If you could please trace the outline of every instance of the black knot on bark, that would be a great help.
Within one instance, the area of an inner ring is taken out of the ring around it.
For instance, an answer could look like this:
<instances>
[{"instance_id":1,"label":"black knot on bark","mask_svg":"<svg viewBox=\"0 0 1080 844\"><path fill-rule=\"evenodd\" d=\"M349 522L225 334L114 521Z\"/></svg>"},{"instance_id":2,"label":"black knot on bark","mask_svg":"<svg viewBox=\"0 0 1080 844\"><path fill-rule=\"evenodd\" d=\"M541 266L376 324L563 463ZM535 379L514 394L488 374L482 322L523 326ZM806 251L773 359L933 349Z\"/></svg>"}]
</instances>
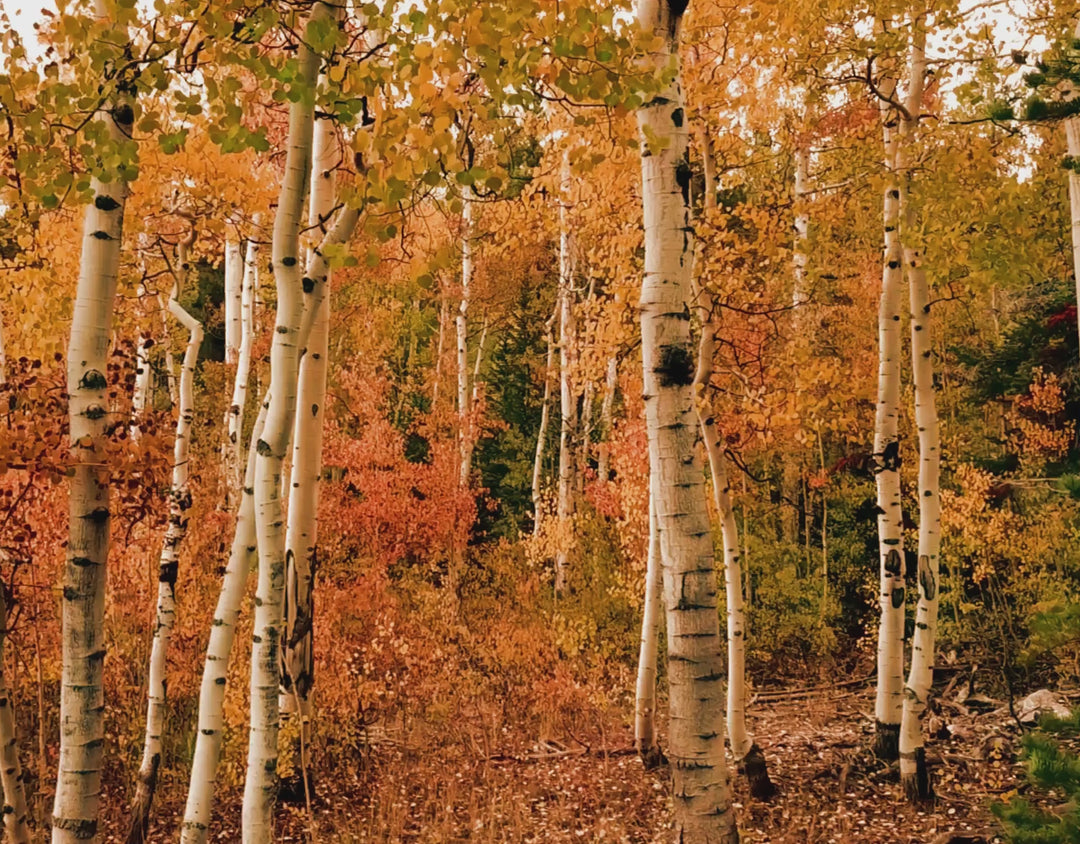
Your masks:
<instances>
[{"instance_id":1,"label":"black knot on bark","mask_svg":"<svg viewBox=\"0 0 1080 844\"><path fill-rule=\"evenodd\" d=\"M691 168L685 156L676 167L675 175L677 183L681 191L684 204L689 206L690 196Z\"/></svg>"},{"instance_id":2,"label":"black knot on bark","mask_svg":"<svg viewBox=\"0 0 1080 844\"><path fill-rule=\"evenodd\" d=\"M687 386L693 383L694 365L692 356L686 345L661 345L659 364L654 368L654 372L659 378L661 387Z\"/></svg>"},{"instance_id":3,"label":"black knot on bark","mask_svg":"<svg viewBox=\"0 0 1080 844\"><path fill-rule=\"evenodd\" d=\"M94 201L94 205L96 209L106 212L116 211L121 205L112 197L107 195L101 194L96 197Z\"/></svg>"},{"instance_id":4,"label":"black knot on bark","mask_svg":"<svg viewBox=\"0 0 1080 844\"><path fill-rule=\"evenodd\" d=\"M112 114L115 122L122 127L130 127L134 120L134 113L130 104L121 104L113 109Z\"/></svg>"},{"instance_id":5,"label":"black knot on bark","mask_svg":"<svg viewBox=\"0 0 1080 844\"><path fill-rule=\"evenodd\" d=\"M304 277L302 280L303 292L306 294L312 294L314 287L314 280L308 277Z\"/></svg>"},{"instance_id":6,"label":"black knot on bark","mask_svg":"<svg viewBox=\"0 0 1080 844\"><path fill-rule=\"evenodd\" d=\"M89 390L101 390L107 388L107 381L104 375L98 370L90 369L83 376L79 384L80 389Z\"/></svg>"}]
</instances>

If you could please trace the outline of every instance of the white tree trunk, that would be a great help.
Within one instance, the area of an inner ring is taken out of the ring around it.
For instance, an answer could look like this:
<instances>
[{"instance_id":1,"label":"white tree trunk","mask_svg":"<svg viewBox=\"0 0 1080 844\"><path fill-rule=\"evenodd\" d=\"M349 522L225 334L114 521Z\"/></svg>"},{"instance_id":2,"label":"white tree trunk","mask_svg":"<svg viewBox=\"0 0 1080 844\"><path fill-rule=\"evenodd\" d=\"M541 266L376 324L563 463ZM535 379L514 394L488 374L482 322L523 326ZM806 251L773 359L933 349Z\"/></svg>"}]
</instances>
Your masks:
<instances>
[{"instance_id":1,"label":"white tree trunk","mask_svg":"<svg viewBox=\"0 0 1080 844\"><path fill-rule=\"evenodd\" d=\"M7 613L4 587L0 583L0 784L2 784L4 805L3 814L7 844L30 844L31 837L27 822L28 811L18 752L14 711L7 687L4 671L4 644L7 633Z\"/></svg>"},{"instance_id":2,"label":"white tree trunk","mask_svg":"<svg viewBox=\"0 0 1080 844\"><path fill-rule=\"evenodd\" d=\"M317 516L322 459L330 311L330 279L327 275L300 365L292 457L293 471L289 499L286 539L285 634L282 686L278 703L284 720L299 718L296 743L293 749L294 770L284 785L282 796L300 800L311 794L309 757L312 709L311 692L314 680L313 623L314 613L313 592L316 558ZM334 169L341 159L332 121L324 118L316 120L313 136L313 155L308 225L320 240L325 235L335 203ZM315 251L312 247L307 258L308 267L315 267ZM305 284L306 298L314 297L313 282Z\"/></svg>"},{"instance_id":3,"label":"white tree trunk","mask_svg":"<svg viewBox=\"0 0 1080 844\"><path fill-rule=\"evenodd\" d=\"M715 504L721 523L725 579L728 669L727 708L728 739L734 761L745 771L752 796L763 800L773 796L775 789L769 777L764 754L751 736L746 723L745 608L738 528L734 512L721 432L708 408L716 342L716 332L712 321L713 297L710 291L698 288L695 295L701 327L693 389L697 402L697 416L705 446ZM702 152L705 163L706 182L705 209L715 208L714 164L711 143L705 142Z\"/></svg>"},{"instance_id":4,"label":"white tree trunk","mask_svg":"<svg viewBox=\"0 0 1080 844\"><path fill-rule=\"evenodd\" d=\"M613 434L613 411L618 381L618 361L617 356L613 354L608 359L606 370L605 390L601 408L601 439L598 451L598 459L597 478L602 483L606 483L610 478L610 460L611 442Z\"/></svg>"},{"instance_id":5,"label":"white tree trunk","mask_svg":"<svg viewBox=\"0 0 1080 844\"><path fill-rule=\"evenodd\" d=\"M534 519L533 536L539 536L543 518L543 465L550 417L552 376L554 369L554 321L558 311L558 307L546 323L547 352L545 366L544 389L541 407L541 416L538 430L532 478L532 499L534 510Z\"/></svg>"},{"instance_id":6,"label":"white tree trunk","mask_svg":"<svg viewBox=\"0 0 1080 844\"><path fill-rule=\"evenodd\" d=\"M578 426L577 399L573 375L575 359L576 332L573 283L575 268L573 252L574 247L569 218L569 200L570 172L568 155L564 153L561 170L560 203L559 215L560 225L559 283L560 432L556 515L557 521L557 547L555 563L555 593L560 595L566 587L569 555L573 542L573 518L575 510L575 478L577 455L575 434Z\"/></svg>"},{"instance_id":7,"label":"white tree trunk","mask_svg":"<svg viewBox=\"0 0 1080 844\"><path fill-rule=\"evenodd\" d=\"M686 112L676 63L676 75L669 86L637 110L641 134L645 253L645 269L640 302L645 405L650 457L650 477L655 479L656 511L663 564L668 652L670 754L673 779L674 840L699 844L738 841L724 749L724 689L717 607L717 584L693 393L694 361L687 316L690 305L692 268L689 197L691 173L687 155ZM661 39L663 46L653 58L658 66L668 68L677 61L678 31L684 6L665 0L639 0L637 9L640 26Z\"/></svg>"},{"instance_id":8,"label":"white tree trunk","mask_svg":"<svg viewBox=\"0 0 1080 844\"><path fill-rule=\"evenodd\" d=\"M882 105L885 177L883 210L884 244L883 282L878 317L879 364L874 446L877 497L880 570L880 621L877 656L876 723L875 752L883 759L896 759L898 752L898 738L903 705L903 645L905 604L899 439L898 432L901 371L901 332L900 299L902 279L902 255L898 229L900 188L897 173L898 127L891 106ZM881 83L883 94L891 98L896 92L896 76L888 74Z\"/></svg>"},{"instance_id":9,"label":"white tree trunk","mask_svg":"<svg viewBox=\"0 0 1080 844\"><path fill-rule=\"evenodd\" d=\"M899 746L901 783L909 800L926 800L933 796L932 782L926 761L921 722L931 690L937 628L940 536L940 433L933 379L932 346L932 325L929 291L921 250L917 247L916 218L911 196L914 179L910 151L918 128L926 69L925 46L925 16L918 16L914 22L908 88L906 99L908 116L903 122L901 164L905 172L905 189L901 200L903 257L909 288L911 319L911 347L915 405L915 419L919 448L918 494L919 508L918 567L918 600L910 670L905 690Z\"/></svg>"},{"instance_id":10,"label":"white tree trunk","mask_svg":"<svg viewBox=\"0 0 1080 844\"><path fill-rule=\"evenodd\" d=\"M290 441L295 415L303 307L301 259L299 235L312 154L314 111L310 98L304 97L291 105L285 168L274 225L272 251L274 276L277 290L277 315L271 350L270 400L265 425L257 444L255 480L255 515L259 563L251 665L251 719L242 816L242 839L245 844L262 844L273 839L273 810L277 785L280 666L285 572L285 540L281 491L283 464ZM321 58L309 47L309 38L333 16L330 8L321 2L313 5L298 52L298 84L308 92L315 87Z\"/></svg>"},{"instance_id":11,"label":"white tree trunk","mask_svg":"<svg viewBox=\"0 0 1080 844\"><path fill-rule=\"evenodd\" d=\"M473 448L471 425L469 392L468 337L468 312L470 303L473 268L472 224L473 206L470 190L463 198L462 266L462 292L456 322L457 360L457 387L459 434L459 488L467 489L470 477Z\"/></svg>"},{"instance_id":12,"label":"white tree trunk","mask_svg":"<svg viewBox=\"0 0 1080 844\"><path fill-rule=\"evenodd\" d=\"M232 365L238 362L239 352L242 341L243 304L242 293L242 281L244 269L240 244L233 235L226 239L224 261L225 351L225 363Z\"/></svg>"},{"instance_id":13,"label":"white tree trunk","mask_svg":"<svg viewBox=\"0 0 1080 844\"><path fill-rule=\"evenodd\" d=\"M258 272L259 248L255 239L247 241L243 271L241 290L241 335L237 358L237 365L231 403L227 415L227 427L229 456L227 468L230 474L230 482L234 494L239 493L242 480L244 447L243 438L244 415L250 379L252 346L254 341L254 298Z\"/></svg>"},{"instance_id":14,"label":"white tree trunk","mask_svg":"<svg viewBox=\"0 0 1080 844\"><path fill-rule=\"evenodd\" d=\"M1072 166L1068 171L1068 189L1070 204L1070 222L1074 272L1074 281L1076 292L1078 331L1080 331L1080 173L1075 168L1080 167L1080 117L1073 117L1065 120L1067 152L1072 161ZM1074 30L1074 39L1080 39L1080 20Z\"/></svg>"},{"instance_id":15,"label":"white tree trunk","mask_svg":"<svg viewBox=\"0 0 1080 844\"><path fill-rule=\"evenodd\" d=\"M181 831L181 844L207 844L224 725L223 711L228 667L236 632L236 627L251 571L257 563L254 486L257 443L260 439L269 401L268 396L262 403L253 429L231 549L211 627L200 691L196 740L190 777L188 795Z\"/></svg>"},{"instance_id":16,"label":"white tree trunk","mask_svg":"<svg viewBox=\"0 0 1080 844\"><path fill-rule=\"evenodd\" d=\"M128 844L142 844L146 839L152 802L154 798L161 759L166 707L166 676L167 654L175 619L175 585L177 579L180 547L187 532L191 493L188 485L191 428L194 411L194 372L203 335L202 325L179 304L180 280L186 277L188 265L187 254L190 241L179 246L177 278L169 303L169 310L189 333L180 373L178 418L176 423L168 525L159 561L158 590L155 624L149 661L147 717L143 751L133 803L131 824L127 840Z\"/></svg>"},{"instance_id":17,"label":"white tree trunk","mask_svg":"<svg viewBox=\"0 0 1080 844\"><path fill-rule=\"evenodd\" d=\"M110 536L109 474L104 453L108 408L107 358L121 252L123 214L128 188L123 181L102 182L91 180L92 201L85 212L79 277L67 358L71 460L69 539L62 591L62 657L58 775L52 818L52 844L86 844L97 840L104 738L102 671L106 649L104 633L106 570ZM115 144L130 136L134 116L132 107L122 100L97 113ZM109 16L104 3L98 0L94 10L101 19ZM117 32L114 36L123 41L127 33Z\"/></svg>"},{"instance_id":18,"label":"white tree trunk","mask_svg":"<svg viewBox=\"0 0 1080 844\"><path fill-rule=\"evenodd\" d=\"M649 527L644 600L635 697L635 745L646 769L651 769L663 764L666 760L657 740L655 723L657 666L660 629L660 614L663 580L654 495L650 481L649 502Z\"/></svg>"}]
</instances>

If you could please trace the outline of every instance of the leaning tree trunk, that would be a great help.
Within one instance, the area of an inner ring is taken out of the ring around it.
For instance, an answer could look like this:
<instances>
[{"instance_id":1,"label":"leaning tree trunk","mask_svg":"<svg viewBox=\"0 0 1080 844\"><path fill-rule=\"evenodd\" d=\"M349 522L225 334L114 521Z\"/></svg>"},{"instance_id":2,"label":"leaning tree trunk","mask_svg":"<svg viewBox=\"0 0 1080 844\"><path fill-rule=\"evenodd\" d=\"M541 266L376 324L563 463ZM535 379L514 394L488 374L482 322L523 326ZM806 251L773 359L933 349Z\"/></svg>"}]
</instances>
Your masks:
<instances>
[{"instance_id":1,"label":"leaning tree trunk","mask_svg":"<svg viewBox=\"0 0 1080 844\"><path fill-rule=\"evenodd\" d=\"M259 563L251 662L249 746L242 813L242 839L245 844L262 844L273 839L273 810L277 787L280 667L285 573L285 541L281 486L284 461L292 433L296 403L303 301L299 235L312 154L314 111L312 101L321 57L310 46L310 39L333 18L330 7L320 2L312 7L298 51L296 80L302 95L290 105L286 161L272 238L272 264L277 292L277 315L271 350L270 398L265 425L257 444L255 483L255 515Z\"/></svg>"},{"instance_id":2,"label":"leaning tree trunk","mask_svg":"<svg viewBox=\"0 0 1080 844\"><path fill-rule=\"evenodd\" d=\"M649 525L644 600L635 696L635 746L647 771L667 762L658 743L655 724L658 647L660 631L660 605L663 588L663 575L661 563L655 503L652 486L650 481L649 502Z\"/></svg>"},{"instance_id":3,"label":"leaning tree trunk","mask_svg":"<svg viewBox=\"0 0 1080 844\"><path fill-rule=\"evenodd\" d=\"M715 353L716 335L712 320L711 293L700 286L696 292L701 329L693 391L697 399L697 417L705 445L715 505L721 521L725 579L728 665L727 716L728 739L734 761L746 774L751 794L758 799L766 800L776 792L769 777L765 756L750 734L746 723L745 608L738 528L734 512L721 432L707 406ZM703 144L706 177L704 208L715 209L716 198L711 143Z\"/></svg>"},{"instance_id":4,"label":"leaning tree trunk","mask_svg":"<svg viewBox=\"0 0 1080 844\"><path fill-rule=\"evenodd\" d=\"M640 26L661 39L662 46L653 57L658 67L677 67L674 80L637 110L641 135L645 254L645 269L640 301L644 391L650 460L650 477L655 479L656 510L664 572L668 663L670 729L669 748L673 778L674 841L731 843L738 840L724 748L724 679L718 621L717 584L693 390L694 361L687 315L690 306L692 265L689 198L691 174L687 152L686 115L677 64L678 33L684 5L667 0L640 0L637 11Z\"/></svg>"},{"instance_id":5,"label":"leaning tree trunk","mask_svg":"<svg viewBox=\"0 0 1080 844\"><path fill-rule=\"evenodd\" d=\"M5 677L3 648L7 632L7 615L5 587L0 583L0 784L2 784L4 805L3 814L6 839L10 844L30 844L31 837L27 821L28 812L21 767L19 762L14 712Z\"/></svg>"},{"instance_id":6,"label":"leaning tree trunk","mask_svg":"<svg viewBox=\"0 0 1080 844\"><path fill-rule=\"evenodd\" d=\"M573 240L570 230L568 197L570 176L568 155L564 152L561 175L559 220L560 224L559 284L560 431L556 514L557 520L556 536L557 546L555 562L555 593L560 596L566 587L568 562L573 530L572 521L575 510L576 432L578 421L577 397L574 388L574 356L576 337L573 279L574 275Z\"/></svg>"},{"instance_id":7,"label":"leaning tree trunk","mask_svg":"<svg viewBox=\"0 0 1080 844\"><path fill-rule=\"evenodd\" d=\"M903 703L903 644L905 599L903 573L901 489L900 483L899 418L901 349L900 297L902 278L902 256L898 230L900 189L897 174L898 131L892 107L883 104L885 184L883 215L885 245L882 288L878 317L879 365L874 447L877 496L880 572L880 625L878 634L875 751L881 759L897 759L899 734ZM888 74L881 83L883 96L890 98L896 93L896 78Z\"/></svg>"},{"instance_id":8,"label":"leaning tree trunk","mask_svg":"<svg viewBox=\"0 0 1080 844\"><path fill-rule=\"evenodd\" d=\"M282 685L279 701L283 724L298 720L295 729L287 731L292 747L293 768L282 784L281 799L295 803L311 797L313 787L309 762L314 672L313 629L318 500L322 462L330 307L329 275L319 303L307 302L306 307L317 307L300 365L292 460L294 466L290 490L286 536L285 633ZM334 127L327 116L316 121L313 137L313 156L308 225L321 238L327 231L335 202L334 170L340 158ZM314 248L308 258L308 266L314 265ZM314 289L305 297L314 298Z\"/></svg>"},{"instance_id":9,"label":"leaning tree trunk","mask_svg":"<svg viewBox=\"0 0 1080 844\"><path fill-rule=\"evenodd\" d=\"M246 593L249 573L257 561L254 488L256 447L260 439L269 401L268 397L262 404L253 429L233 540L210 632L200 690L197 731L189 784L188 796L181 828L181 844L206 844L208 836L224 727L224 704L228 667L243 599Z\"/></svg>"},{"instance_id":10,"label":"leaning tree trunk","mask_svg":"<svg viewBox=\"0 0 1080 844\"><path fill-rule=\"evenodd\" d=\"M232 494L239 495L242 478L242 457L244 453L243 435L244 415L250 379L252 346L254 337L254 297L258 271L259 247L255 239L249 239L246 246L241 288L241 334L237 357L237 363L231 404L227 413L228 455L226 465Z\"/></svg>"},{"instance_id":11,"label":"leaning tree trunk","mask_svg":"<svg viewBox=\"0 0 1080 844\"><path fill-rule=\"evenodd\" d=\"M910 671L905 689L899 746L901 782L908 798L916 801L933 797L932 781L927 766L921 723L927 705L932 683L938 608L938 581L940 538L940 433L933 380L931 308L927 280L921 252L915 244L916 215L912 202L913 175L910 149L914 141L922 106L923 87L926 70L925 45L925 16L917 16L914 23L906 110L908 114L903 123L901 165L905 172L905 189L901 199L903 258L909 285L911 320L911 349L915 404L915 417L919 448L918 496L919 508L918 565L918 601Z\"/></svg>"},{"instance_id":12,"label":"leaning tree trunk","mask_svg":"<svg viewBox=\"0 0 1080 844\"><path fill-rule=\"evenodd\" d=\"M190 437L194 408L194 372L203 335L202 325L179 304L181 280L185 278L189 268L187 250L194 236L179 246L177 275L168 309L189 332L179 380L179 404L174 443L174 463L171 478L169 520L159 560L157 608L148 671L148 702L143 754L136 785L127 844L143 844L147 839L151 806L154 798L161 760L166 708L166 676L167 654L175 619L175 586L177 578L180 547L187 532L191 493L188 485Z\"/></svg>"},{"instance_id":13,"label":"leaning tree trunk","mask_svg":"<svg viewBox=\"0 0 1080 844\"><path fill-rule=\"evenodd\" d=\"M541 416L538 430L532 477L532 488L531 492L534 511L533 536L539 536L543 519L543 467L550 419L551 391L555 347L553 331L554 321L558 311L557 307L545 324L546 331L547 351L545 366L544 389L541 407Z\"/></svg>"},{"instance_id":14,"label":"leaning tree trunk","mask_svg":"<svg viewBox=\"0 0 1080 844\"><path fill-rule=\"evenodd\" d=\"M52 816L53 844L83 844L97 840L104 738L102 670L105 656L104 617L106 566L110 541L110 475L105 452L108 406L107 357L120 261L124 207L128 189L124 180L102 182L95 178L90 182L94 199L85 212L80 269L67 361L70 437L70 507L69 538L62 590L62 655L58 776ZM132 106L121 99L97 114L115 145L131 136L134 113ZM107 6L99 0L94 8L99 18L108 18Z\"/></svg>"}]
</instances>

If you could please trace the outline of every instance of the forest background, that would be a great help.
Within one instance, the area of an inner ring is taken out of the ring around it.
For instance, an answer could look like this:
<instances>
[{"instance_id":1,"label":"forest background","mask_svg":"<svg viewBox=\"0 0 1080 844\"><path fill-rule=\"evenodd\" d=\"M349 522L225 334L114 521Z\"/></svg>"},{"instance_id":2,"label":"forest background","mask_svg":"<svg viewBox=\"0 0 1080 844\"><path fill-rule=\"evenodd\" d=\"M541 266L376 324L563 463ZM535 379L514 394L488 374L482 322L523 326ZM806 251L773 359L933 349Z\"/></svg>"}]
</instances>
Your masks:
<instances>
[{"instance_id":1,"label":"forest background","mask_svg":"<svg viewBox=\"0 0 1080 844\"><path fill-rule=\"evenodd\" d=\"M297 718L283 718L275 768L285 784L277 834L319 840L652 840L667 833L666 777L618 754L634 745L635 696L650 544L650 464L640 326L646 257L641 144L635 114L671 82L669 66L647 68L630 6L548 2L361 6L337 10L336 26L312 30L308 4L161 3L63 4L39 20L40 48L4 21L1 108L6 121L0 283L0 576L6 613L3 662L31 828L40 836L53 806L62 716L72 465L67 372L87 206L104 185L126 185L105 376L107 423L95 447L113 490L102 640L104 701L101 836L167 838L179 829L198 743L203 663L247 483L243 469L267 387L284 298L276 249L298 110L312 113L316 164L295 236L308 259L303 296L327 286L325 395L310 406L320 432L313 464L299 420L283 475L317 486L318 538L308 544L315 608L305 624L294 575L285 589L286 639L310 660ZM710 504L717 560L724 559L724 517L734 519L745 609L745 662L753 732L783 793L769 805L737 792L747 840L808 840L786 799L814 793L813 773L783 751L784 718L754 711L787 687L826 688L873 673L880 620L879 477L885 456L898 471L904 547L916 549L920 514L914 382L904 345L895 452L875 446L883 230L882 199L897 171L883 164L882 131L907 116L908 239L926 270L934 319L928 349L941 428L941 535L935 688L983 695L1007 708L1038 687L1070 690L1080 681L1074 598L1080 582L1080 358L1069 188L1080 152L1067 147L1080 45L1072 39L1076 9L1059 3L695 3L678 31L689 155L679 181L692 218L693 296L684 305L694 333L712 337L711 374L693 390L726 463L732 504ZM260 625L252 573L223 687L213 835L236 841L247 764ZM872 842L897 791L887 770L858 755L824 761L828 791L865 768ZM1017 769L970 798L958 773L944 777L990 830L989 806L1027 789ZM148 818L127 812L147 783L147 698L164 693ZM912 117L895 91L921 31L925 50L920 113ZM176 581L167 656L159 653L163 570ZM868 746L875 726L864 700L839 741ZM932 704L925 731L947 747L955 709ZM948 824L898 810L915 841ZM856 841L851 830L850 805L819 832ZM919 593L918 561L907 560L907 589ZM837 715L799 713L811 732ZM913 601L903 622L908 643L917 630Z\"/></svg>"}]
</instances>

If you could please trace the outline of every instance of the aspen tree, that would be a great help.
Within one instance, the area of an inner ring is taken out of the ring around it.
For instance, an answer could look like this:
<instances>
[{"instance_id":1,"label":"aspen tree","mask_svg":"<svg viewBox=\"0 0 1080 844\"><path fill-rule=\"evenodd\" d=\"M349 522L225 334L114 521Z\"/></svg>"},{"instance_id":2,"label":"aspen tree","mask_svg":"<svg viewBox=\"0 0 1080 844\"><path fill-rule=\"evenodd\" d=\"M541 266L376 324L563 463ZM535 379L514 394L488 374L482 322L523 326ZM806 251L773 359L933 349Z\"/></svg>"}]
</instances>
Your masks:
<instances>
[{"instance_id":1,"label":"aspen tree","mask_svg":"<svg viewBox=\"0 0 1080 844\"><path fill-rule=\"evenodd\" d=\"M301 359L292 452L293 471L290 489L286 535L285 632L282 684L279 706L284 719L299 719L293 756L295 769L282 793L299 800L312 794L309 760L312 709L311 692L314 680L313 624L314 613L313 594L316 557L317 525L329 343L330 283L327 276ZM323 115L315 122L308 227L321 240L326 233L335 204L335 170L341 157L332 120ZM305 298L314 298L313 282L305 282ZM314 248L310 249L307 264L314 267Z\"/></svg>"},{"instance_id":2,"label":"aspen tree","mask_svg":"<svg viewBox=\"0 0 1080 844\"><path fill-rule=\"evenodd\" d=\"M141 844L145 841L161 762L163 732L165 723L167 654L175 619L175 587L177 579L180 547L186 535L191 497L189 485L189 458L191 427L194 413L194 372L203 335L202 325L178 302L183 282L189 272L188 249L194 240L194 231L178 247L175 280L169 302L169 312L188 330L188 340L182 362L179 381L179 403L175 434L168 524L159 560L157 603L148 674L148 702L143 754L137 779L127 844Z\"/></svg>"},{"instance_id":3,"label":"aspen tree","mask_svg":"<svg viewBox=\"0 0 1080 844\"><path fill-rule=\"evenodd\" d=\"M659 544L654 492L650 480L649 489L649 526L643 611L635 696L635 746L646 769L650 770L667 762L657 741L655 721L656 705L656 690L661 599L664 586Z\"/></svg>"},{"instance_id":4,"label":"aspen tree","mask_svg":"<svg viewBox=\"0 0 1080 844\"><path fill-rule=\"evenodd\" d=\"M613 354L608 358L605 374L605 385L600 414L601 434L601 439L598 451L597 478L603 483L610 481L610 460L611 440L613 433L613 413L618 381L618 356Z\"/></svg>"},{"instance_id":5,"label":"aspen tree","mask_svg":"<svg viewBox=\"0 0 1080 844\"><path fill-rule=\"evenodd\" d=\"M573 235L570 230L569 209L570 170L568 153L564 152L561 169L559 220L560 229L559 264L559 329L560 431L556 513L557 521L557 547L555 563L555 591L558 596L565 590L569 551L572 541L572 521L575 510L576 432L578 421L578 408L573 379L574 357L576 334L573 281L575 272Z\"/></svg>"},{"instance_id":6,"label":"aspen tree","mask_svg":"<svg viewBox=\"0 0 1080 844\"><path fill-rule=\"evenodd\" d=\"M272 244L272 264L277 293L277 315L271 349L270 399L263 431L257 442L255 481L255 515L259 563L251 667L251 718L242 817L243 844L260 844L273 839L273 805L276 796L279 716L278 703L285 572L285 543L282 500L283 464L290 441L295 413L303 306L299 235L312 154L314 98L320 58L312 44L323 41L333 14L329 5L319 2L312 7L297 52L296 100L290 104L285 169L274 224Z\"/></svg>"},{"instance_id":7,"label":"aspen tree","mask_svg":"<svg viewBox=\"0 0 1080 844\"><path fill-rule=\"evenodd\" d=\"M252 345L254 338L254 299L258 272L259 248L255 239L249 239L246 245L241 288L241 332L231 404L227 412L228 458L226 462L231 475L230 481L234 491L239 492L242 479L242 469L241 458L244 452L243 437L244 412L250 379Z\"/></svg>"},{"instance_id":8,"label":"aspen tree","mask_svg":"<svg viewBox=\"0 0 1080 844\"><path fill-rule=\"evenodd\" d=\"M925 44L925 13L914 18L905 111L901 127L900 169L904 172L905 187L901 199L903 262L909 286L911 321L911 348L916 422L919 450L918 495L919 509L918 562L918 599L910 669L905 689L899 747L901 783L910 800L925 800L933 796L932 781L927 767L921 722L931 690L937 623L941 509L939 485L940 467L940 431L933 380L931 308L927 280L921 251L916 244L916 217L912 199L913 174L911 152L921 114L926 67Z\"/></svg>"},{"instance_id":9,"label":"aspen tree","mask_svg":"<svg viewBox=\"0 0 1080 844\"><path fill-rule=\"evenodd\" d=\"M224 256L225 362L231 365L237 364L242 337L243 304L242 295L242 283L244 268L240 243L231 233L226 239Z\"/></svg>"},{"instance_id":10,"label":"aspen tree","mask_svg":"<svg viewBox=\"0 0 1080 844\"><path fill-rule=\"evenodd\" d=\"M18 752L14 711L8 690L4 670L4 645L7 634L7 604L4 585L0 584L0 784L3 790L4 809L3 813L5 836L9 844L30 844L31 836L27 823L28 809Z\"/></svg>"},{"instance_id":11,"label":"aspen tree","mask_svg":"<svg viewBox=\"0 0 1080 844\"><path fill-rule=\"evenodd\" d=\"M712 297L705 289L699 289L696 296L701 327L693 389L697 402L697 416L705 446L715 504L721 523L725 581L728 670L727 705L727 734L734 762L745 770L751 794L758 799L769 799L776 790L769 777L764 754L749 733L746 722L745 612L738 528L734 511L721 433L712 414L708 413L706 403L712 376L716 336L709 301ZM714 163L710 143L703 145L705 164L705 210L715 209Z\"/></svg>"},{"instance_id":12,"label":"aspen tree","mask_svg":"<svg viewBox=\"0 0 1080 844\"><path fill-rule=\"evenodd\" d=\"M534 517L533 536L539 535L541 528L543 516L542 482L543 478L543 464L546 447L550 417L552 375L554 370L554 321L559 311L558 305L545 324L545 334L547 345L547 351L545 364L544 389L541 407L541 416L538 430L532 477L532 497Z\"/></svg>"},{"instance_id":13,"label":"aspen tree","mask_svg":"<svg viewBox=\"0 0 1080 844\"><path fill-rule=\"evenodd\" d=\"M267 396L262 403L252 432L233 539L211 628L200 688L197 731L187 799L180 835L182 844L205 844L208 838L224 725L224 704L228 666L243 598L247 590L248 576L257 561L257 546L254 491L256 450L265 420L269 401Z\"/></svg>"},{"instance_id":14,"label":"aspen tree","mask_svg":"<svg viewBox=\"0 0 1080 844\"><path fill-rule=\"evenodd\" d=\"M468 334L468 314L471 300L473 269L473 202L471 190L466 189L463 199L462 222L462 247L461 268L462 290L455 325L456 329L457 359L456 357L459 454L459 487L464 490L468 487L473 449L469 411L470 404L469 395Z\"/></svg>"},{"instance_id":15,"label":"aspen tree","mask_svg":"<svg viewBox=\"0 0 1080 844\"><path fill-rule=\"evenodd\" d=\"M877 682L875 708L875 751L881 759L897 759L899 734L903 703L903 646L905 597L903 574L902 519L900 478L899 417L901 344L900 290L902 282L902 255L898 229L900 190L897 174L898 124L892 101L898 88L895 73L887 72L881 82L885 182L883 208L884 248L882 287L878 317L878 340L879 362L874 444L880 567L880 621L877 655Z\"/></svg>"},{"instance_id":16,"label":"aspen tree","mask_svg":"<svg viewBox=\"0 0 1080 844\"><path fill-rule=\"evenodd\" d=\"M107 359L121 253L124 206L128 191L127 183L115 173L113 181L91 180L92 201L85 209L79 274L67 360L70 435L69 538L62 590L62 657L58 775L52 815L52 844L97 841L104 739L102 673L105 654L104 617L107 560L110 541L110 475L104 452L108 409ZM112 144L120 144L131 136L134 112L124 93L111 98L95 115ZM109 18L108 5L98 0L94 8L99 23ZM126 38L123 26L112 37Z\"/></svg>"},{"instance_id":17,"label":"aspen tree","mask_svg":"<svg viewBox=\"0 0 1080 844\"><path fill-rule=\"evenodd\" d=\"M1076 292L1078 331L1080 331L1080 174L1077 170L1076 162L1080 162L1080 117L1071 117L1065 120L1067 153L1073 163L1068 169L1068 192L1070 204L1070 224L1074 274L1074 281ZM1080 40L1080 20L1078 20L1073 35L1074 40Z\"/></svg>"},{"instance_id":18,"label":"aspen tree","mask_svg":"<svg viewBox=\"0 0 1080 844\"><path fill-rule=\"evenodd\" d=\"M676 68L672 80L637 109L641 146L645 249L645 268L640 301L644 390L651 476L655 485L656 514L663 568L668 650L670 756L673 779L674 841L701 843L738 841L724 749L724 689L717 607L717 585L693 391L694 362L689 329L692 266L689 195L691 173L688 160L686 115L677 58L680 25L685 4L664 0L638 0L638 25L654 38L652 58L658 69Z\"/></svg>"}]
</instances>

